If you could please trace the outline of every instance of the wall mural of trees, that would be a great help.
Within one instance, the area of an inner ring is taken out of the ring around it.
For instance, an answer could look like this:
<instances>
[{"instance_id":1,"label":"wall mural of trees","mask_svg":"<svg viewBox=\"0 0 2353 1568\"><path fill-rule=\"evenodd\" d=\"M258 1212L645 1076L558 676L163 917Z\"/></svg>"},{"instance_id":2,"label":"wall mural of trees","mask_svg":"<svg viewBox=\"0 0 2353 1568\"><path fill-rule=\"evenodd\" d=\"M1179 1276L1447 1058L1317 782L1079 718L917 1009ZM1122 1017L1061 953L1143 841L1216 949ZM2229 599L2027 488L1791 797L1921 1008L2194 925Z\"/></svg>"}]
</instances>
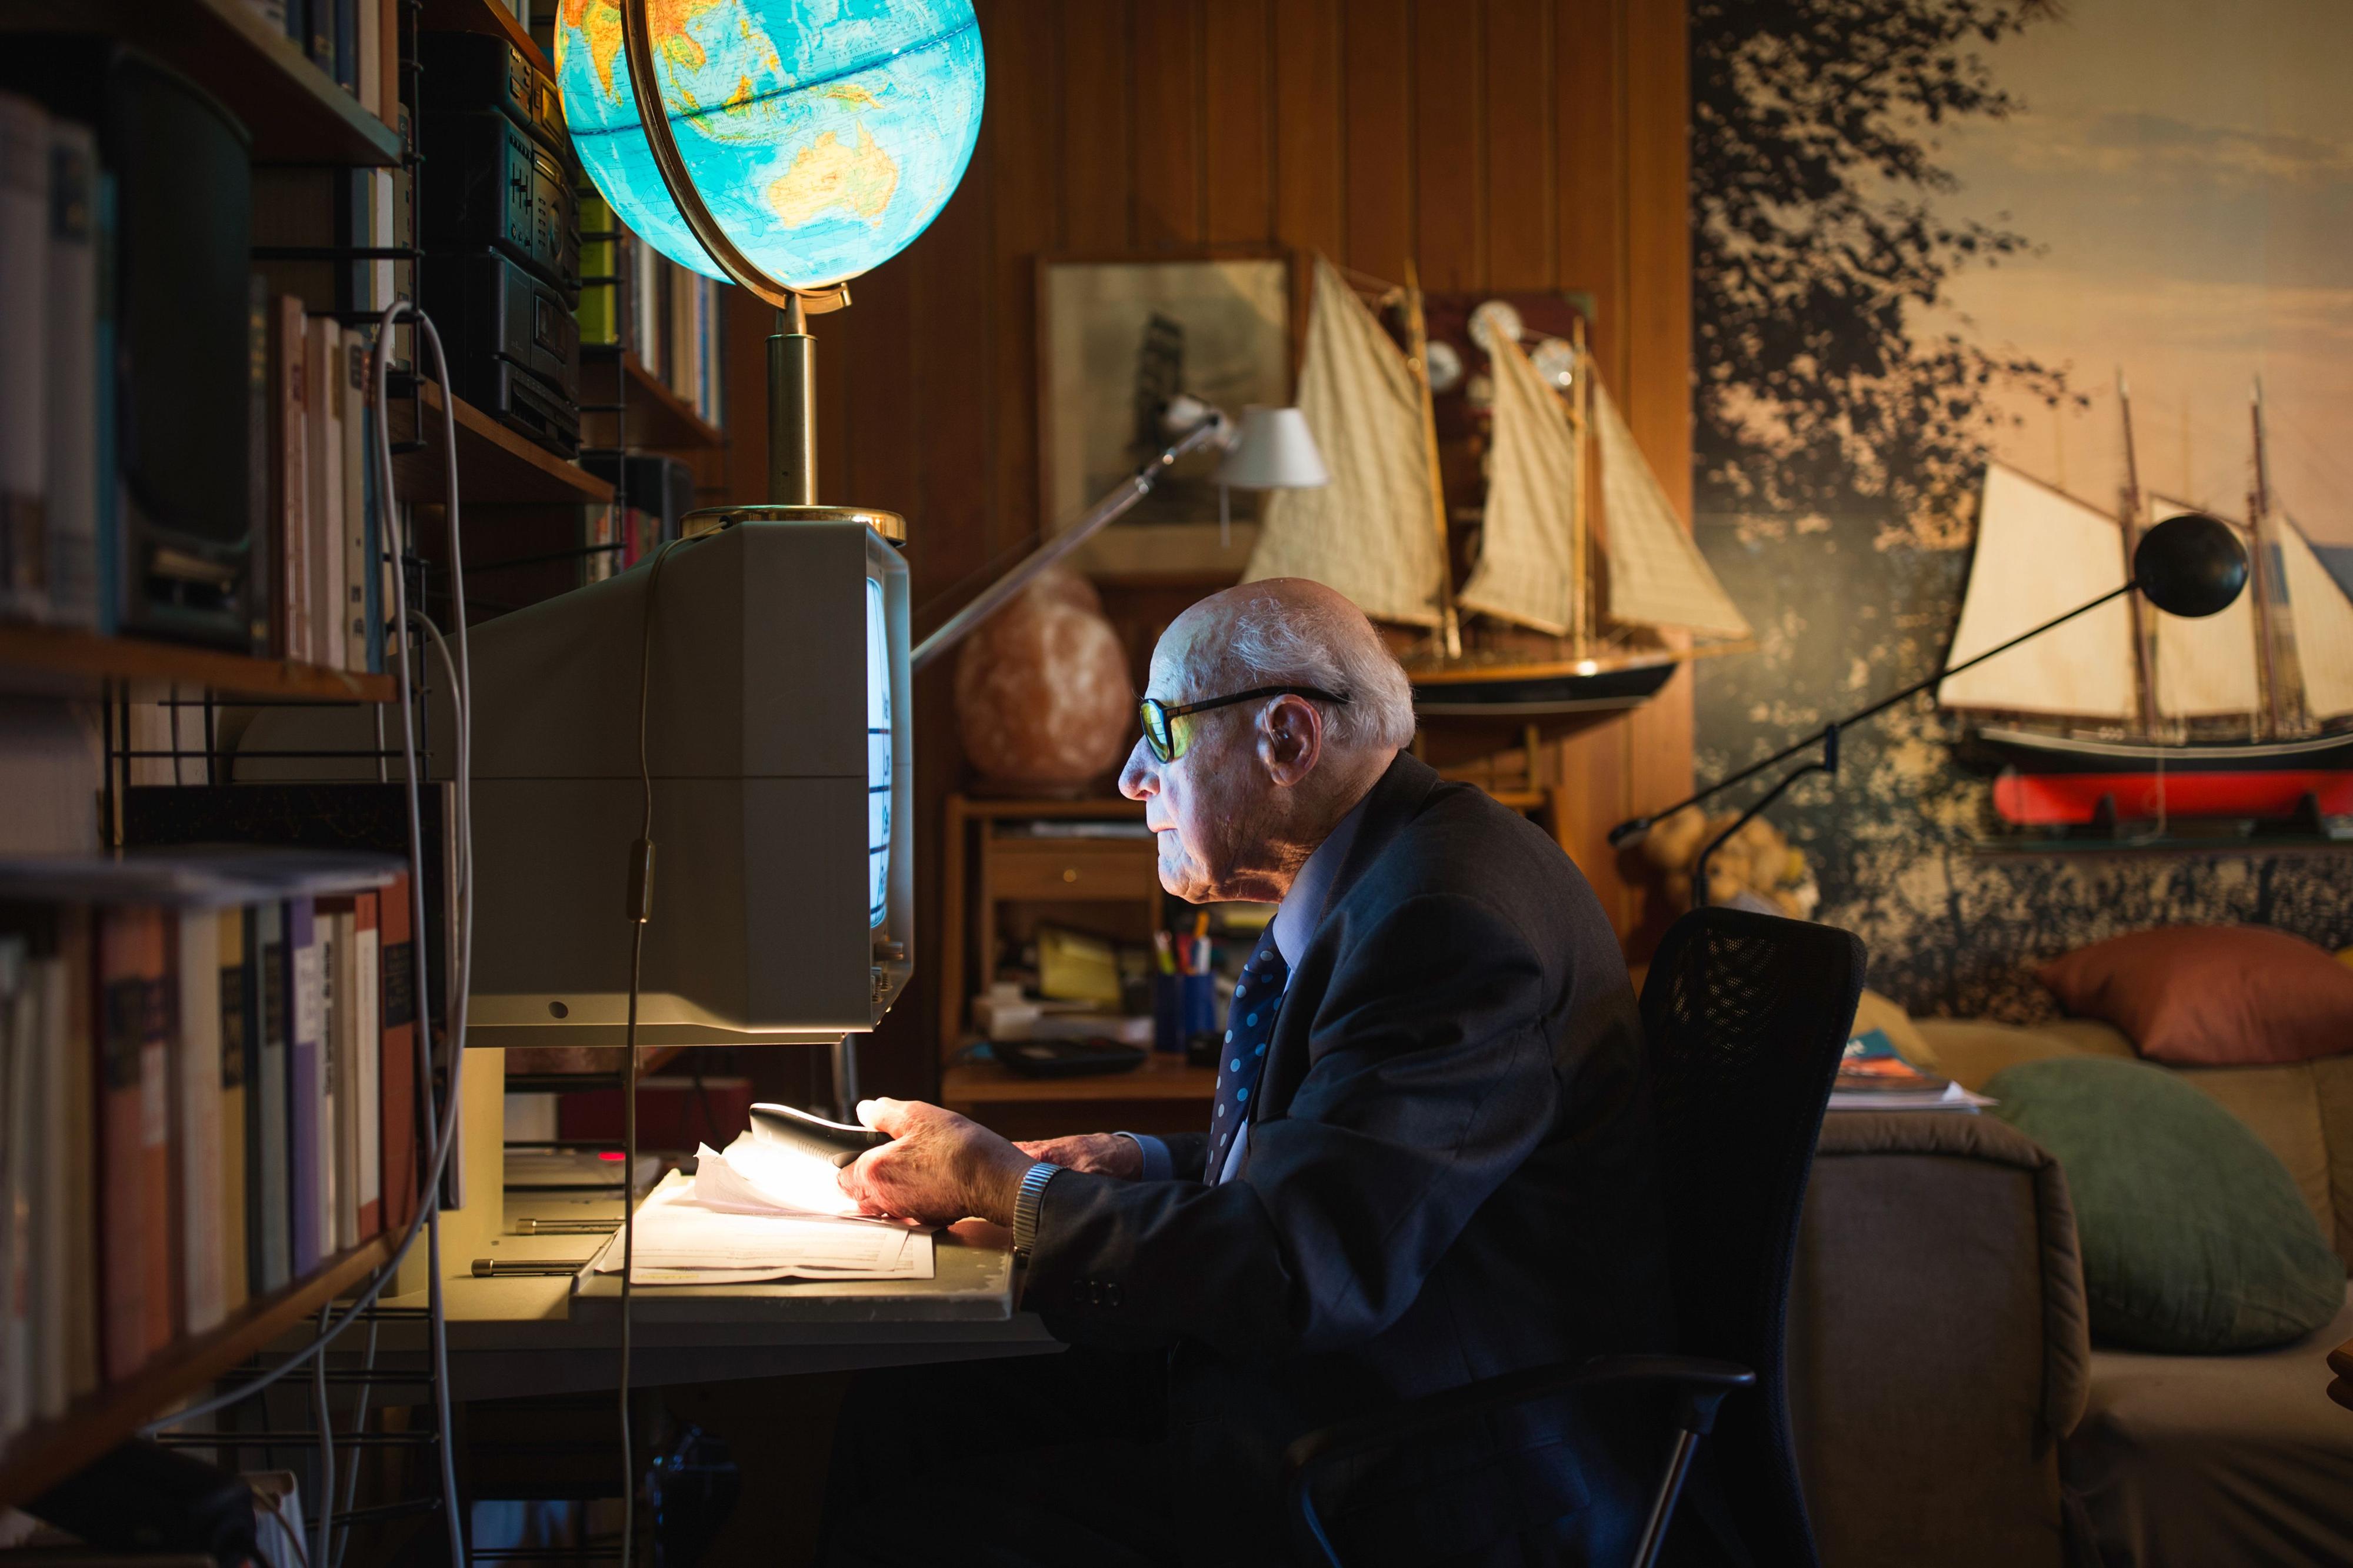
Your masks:
<instances>
[{"instance_id":1,"label":"wall mural of trees","mask_svg":"<svg viewBox=\"0 0 2353 1568\"><path fill-rule=\"evenodd\" d=\"M1993 454L2105 504L2110 368L2090 309L2082 336L2070 335L2068 301L2112 240L2134 268L2153 253L2120 232L2169 201L2226 214L2236 174L2221 153L2202 175L2149 152L2200 132L2217 149L2284 132L2229 122L2230 94L2209 105L2142 104L2164 81L2137 35L2111 80L2073 62L2101 57L2104 30L2162 22L2134 7L2179 0L1692 0L1696 520L1709 558L1760 632L1758 651L1698 667L1698 775L1704 779L1760 757L1827 718L1939 668L1958 608L1981 466ZM2037 961L2113 933L2161 923L2249 921L2276 925L2334 946L2353 943L2353 850L2214 854L1989 854L1988 781L1956 763L1961 724L1920 700L1848 739L1838 780L1802 784L1772 815L1813 861L1824 897L1817 917L1857 930L1873 950L1872 982L1919 1012L2027 1020L2051 1010L2031 971ZM2182 468L2228 478L2221 437L2203 433L2211 378L2181 375ZM2068 179L2125 214L2085 241L2064 221L2042 233L2007 201L2060 213ZM2322 314L2353 331L2353 258L2319 280ZM2264 0L2297 26L2353 27L2331 0ZM2170 366L2166 334L2214 333L2214 320L2148 320L2146 362ZM2010 79L2039 75L2082 84L2049 113ZM2274 153L2268 211L2333 200L2333 187L2283 189ZM2242 357L2264 363L2260 286ZM2161 256L2117 287L2168 285ZM2315 181L2336 179L2327 149L2306 157Z\"/></svg>"}]
</instances>

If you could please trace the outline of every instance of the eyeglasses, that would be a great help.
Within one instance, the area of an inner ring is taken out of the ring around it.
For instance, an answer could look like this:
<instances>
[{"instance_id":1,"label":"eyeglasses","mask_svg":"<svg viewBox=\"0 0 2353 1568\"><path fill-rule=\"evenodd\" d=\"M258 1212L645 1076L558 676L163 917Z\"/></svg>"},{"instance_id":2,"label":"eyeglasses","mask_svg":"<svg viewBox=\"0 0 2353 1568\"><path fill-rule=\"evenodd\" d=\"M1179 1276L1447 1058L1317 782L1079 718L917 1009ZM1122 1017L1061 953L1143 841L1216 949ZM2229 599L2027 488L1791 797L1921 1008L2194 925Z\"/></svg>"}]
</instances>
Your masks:
<instances>
[{"instance_id":1,"label":"eyeglasses","mask_svg":"<svg viewBox=\"0 0 2353 1568\"><path fill-rule=\"evenodd\" d=\"M1166 764L1182 756L1190 745L1192 725L1180 725L1177 721L1195 714L1256 700L1286 695L1294 695L1341 705L1348 704L1349 697L1306 686L1279 685L1254 689L1225 696L1173 706L1149 697L1141 700L1139 710L1144 735L1156 760Z\"/></svg>"}]
</instances>

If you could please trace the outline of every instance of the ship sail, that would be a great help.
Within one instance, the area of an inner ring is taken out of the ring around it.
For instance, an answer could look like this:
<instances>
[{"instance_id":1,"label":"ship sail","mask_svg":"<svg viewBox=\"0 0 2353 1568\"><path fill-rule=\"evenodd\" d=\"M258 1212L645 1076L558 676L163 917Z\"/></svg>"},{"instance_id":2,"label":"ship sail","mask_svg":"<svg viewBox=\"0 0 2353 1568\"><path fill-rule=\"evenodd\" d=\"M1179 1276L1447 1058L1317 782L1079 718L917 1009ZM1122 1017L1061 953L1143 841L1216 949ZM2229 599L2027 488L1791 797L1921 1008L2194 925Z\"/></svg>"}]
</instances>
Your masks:
<instances>
[{"instance_id":1,"label":"ship sail","mask_svg":"<svg viewBox=\"0 0 2353 1568\"><path fill-rule=\"evenodd\" d=\"M1718 583L1635 443L1632 433L1598 376L1590 384L1602 472L1602 509L1609 570L1608 613L1617 621L1681 629L1710 637L1746 640L1752 629Z\"/></svg>"},{"instance_id":2,"label":"ship sail","mask_svg":"<svg viewBox=\"0 0 2353 1568\"><path fill-rule=\"evenodd\" d=\"M1968 582L1947 663L1957 665L2120 585L2126 570L2117 520L2000 463L1989 462L1981 491L1977 540ZM2136 718L2138 707L2129 615L2119 598L1939 684L1936 700L1943 707L2126 721Z\"/></svg>"},{"instance_id":3,"label":"ship sail","mask_svg":"<svg viewBox=\"0 0 2353 1568\"><path fill-rule=\"evenodd\" d=\"M2276 532L2298 664L2301 669L2305 708L2309 718L2318 721L2353 713L2353 603L2316 555L2299 528L2284 517Z\"/></svg>"},{"instance_id":4,"label":"ship sail","mask_svg":"<svg viewBox=\"0 0 2353 1568\"><path fill-rule=\"evenodd\" d=\"M1491 336L1493 374L1493 435L1480 559L1457 599L1461 606L1557 637L1577 630L1579 585L1572 511L1581 489L1577 446L1560 400L1518 345L1499 333Z\"/></svg>"},{"instance_id":5,"label":"ship sail","mask_svg":"<svg viewBox=\"0 0 2353 1568\"><path fill-rule=\"evenodd\" d=\"M1371 618L1432 626L1440 621L1440 587L1446 569L1430 521L1432 484L1425 439L1420 389L1412 371L1378 321L1328 261L1317 257L1298 403L1332 478L1326 487L1273 490L1265 503L1258 540L1243 580L1284 576L1310 577L1345 595Z\"/></svg>"},{"instance_id":6,"label":"ship sail","mask_svg":"<svg viewBox=\"0 0 2353 1568\"><path fill-rule=\"evenodd\" d=\"M2226 609L2207 617L2181 617L2147 605L2155 623L2154 698L2159 714L2176 720L2253 714L2262 706L2254 593L2243 592ZM2207 510L2152 495L2149 516L2157 521ZM2229 524L2252 556L2252 542L2242 524Z\"/></svg>"}]
</instances>

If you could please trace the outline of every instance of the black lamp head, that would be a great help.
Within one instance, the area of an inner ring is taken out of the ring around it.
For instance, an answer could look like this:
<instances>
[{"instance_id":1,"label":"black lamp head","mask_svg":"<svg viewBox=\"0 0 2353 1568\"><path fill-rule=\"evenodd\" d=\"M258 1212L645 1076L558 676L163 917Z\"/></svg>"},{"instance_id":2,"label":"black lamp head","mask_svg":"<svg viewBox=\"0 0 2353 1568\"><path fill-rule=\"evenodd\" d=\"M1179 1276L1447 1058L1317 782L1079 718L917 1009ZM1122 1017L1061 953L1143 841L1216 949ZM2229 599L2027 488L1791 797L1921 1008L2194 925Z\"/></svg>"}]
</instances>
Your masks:
<instances>
[{"instance_id":1,"label":"black lamp head","mask_svg":"<svg viewBox=\"0 0 2353 1568\"><path fill-rule=\"evenodd\" d=\"M2180 617L2204 617L2227 609L2245 588L2249 572L2248 557L2235 531L2226 523L2205 514L2191 512L2174 516L2154 525L2142 538L2134 554L2135 583L2140 592L2160 609Z\"/></svg>"}]
</instances>

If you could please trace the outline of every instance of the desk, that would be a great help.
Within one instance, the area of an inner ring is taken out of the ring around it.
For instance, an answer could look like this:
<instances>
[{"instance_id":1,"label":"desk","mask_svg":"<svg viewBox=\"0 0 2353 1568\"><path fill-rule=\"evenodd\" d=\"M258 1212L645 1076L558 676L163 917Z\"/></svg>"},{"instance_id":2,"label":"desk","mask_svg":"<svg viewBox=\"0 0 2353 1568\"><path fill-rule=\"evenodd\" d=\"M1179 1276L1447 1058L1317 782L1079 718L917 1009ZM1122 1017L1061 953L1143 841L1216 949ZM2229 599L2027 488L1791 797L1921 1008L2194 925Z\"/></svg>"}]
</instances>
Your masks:
<instances>
[{"instance_id":1,"label":"desk","mask_svg":"<svg viewBox=\"0 0 2353 1568\"><path fill-rule=\"evenodd\" d=\"M702 1287L638 1286L631 1292L632 1385L649 1386L1059 1352L1036 1316L1015 1310L1009 1238L1002 1228L970 1219L938 1235L934 1280L801 1281ZM472 1258L444 1256L452 1398L464 1401L613 1388L618 1351L618 1281L601 1276L575 1295L571 1276L471 1277ZM505 1232L486 1243L499 1261L584 1260L603 1245L603 1235L512 1235L517 1219L610 1219L617 1215L618 1197L519 1194L507 1199ZM421 1295L399 1304L423 1305Z\"/></svg>"},{"instance_id":2,"label":"desk","mask_svg":"<svg viewBox=\"0 0 2353 1568\"><path fill-rule=\"evenodd\" d=\"M1214 1067L1187 1067L1180 1057L1155 1052L1139 1068L1126 1072L1049 1079L1024 1077L992 1062L950 1065L943 1072L940 1103L1009 1138L1023 1139L1122 1130L1150 1133L1206 1131L1211 1119L1217 1077Z\"/></svg>"}]
</instances>

